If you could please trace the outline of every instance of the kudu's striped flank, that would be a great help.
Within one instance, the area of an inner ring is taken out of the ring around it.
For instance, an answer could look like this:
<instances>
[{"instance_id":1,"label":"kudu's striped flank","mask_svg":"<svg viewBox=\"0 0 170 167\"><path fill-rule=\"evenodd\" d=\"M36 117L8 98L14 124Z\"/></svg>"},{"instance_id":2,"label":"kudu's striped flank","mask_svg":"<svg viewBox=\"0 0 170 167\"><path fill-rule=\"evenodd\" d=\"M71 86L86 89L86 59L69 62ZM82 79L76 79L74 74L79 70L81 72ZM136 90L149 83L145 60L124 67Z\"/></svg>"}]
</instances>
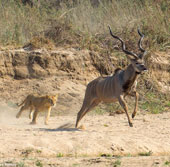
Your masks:
<instances>
[{"instance_id":1,"label":"kudu's striped flank","mask_svg":"<svg viewBox=\"0 0 170 167\"><path fill-rule=\"evenodd\" d=\"M109 26L109 30L112 37L119 40L121 43L122 50L127 56L131 63L130 64L125 70L120 70L122 69L115 70L115 72L112 76L102 77L97 78L90 82L87 86L84 99L83 104L80 111L79 111L77 115L76 128L77 128L80 121L85 115L85 114L91 110L101 102L112 102L119 101L120 104L124 110L127 116L128 122L130 127L134 126L133 125L130 118L128 114L128 109L126 104L123 98L127 95L135 95L135 106L134 111L132 114L132 118L134 118L136 114L137 110L138 102L138 94L136 91L137 78L142 72L147 70L147 69L144 64L143 57L145 54L146 56L146 51L143 49L141 44L144 37L144 36L138 29L138 33L140 36L139 43L138 41L138 46L141 52L140 54L136 54L127 50L125 44L123 40L117 36L113 35L113 34L110 27Z\"/></svg>"}]
</instances>

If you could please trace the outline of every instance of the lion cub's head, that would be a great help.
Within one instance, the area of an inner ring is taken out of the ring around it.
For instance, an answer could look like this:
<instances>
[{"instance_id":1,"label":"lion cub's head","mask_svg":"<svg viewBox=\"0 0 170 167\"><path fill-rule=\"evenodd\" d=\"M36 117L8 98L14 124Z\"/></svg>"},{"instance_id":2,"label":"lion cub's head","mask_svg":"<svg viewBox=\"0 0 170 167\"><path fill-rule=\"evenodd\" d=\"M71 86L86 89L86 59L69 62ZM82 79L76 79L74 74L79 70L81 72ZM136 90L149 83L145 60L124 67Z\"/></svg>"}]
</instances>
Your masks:
<instances>
[{"instance_id":1,"label":"lion cub's head","mask_svg":"<svg viewBox=\"0 0 170 167\"><path fill-rule=\"evenodd\" d=\"M55 107L56 103L58 99L58 94L54 95L48 95L46 96L48 100L48 102L49 102L51 106Z\"/></svg>"}]
</instances>

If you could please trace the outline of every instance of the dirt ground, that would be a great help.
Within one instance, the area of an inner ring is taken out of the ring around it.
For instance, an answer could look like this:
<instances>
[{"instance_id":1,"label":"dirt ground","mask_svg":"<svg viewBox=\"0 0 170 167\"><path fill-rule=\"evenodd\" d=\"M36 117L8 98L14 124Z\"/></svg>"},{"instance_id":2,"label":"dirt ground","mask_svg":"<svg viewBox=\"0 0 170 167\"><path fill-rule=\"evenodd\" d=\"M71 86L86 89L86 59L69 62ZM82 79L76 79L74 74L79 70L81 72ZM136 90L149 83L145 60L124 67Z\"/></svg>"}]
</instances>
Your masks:
<instances>
[{"instance_id":1,"label":"dirt ground","mask_svg":"<svg viewBox=\"0 0 170 167\"><path fill-rule=\"evenodd\" d=\"M166 112L154 115L143 113L138 114L133 121L134 125L132 128L128 126L127 119L125 114L121 114L113 116L103 115L86 115L80 124L84 125L85 129L83 130L78 130L74 128L76 117L76 115L72 116L55 116L50 118L49 125L44 125L44 117L40 116L37 125L29 125L30 119L25 115L19 119L14 118L17 111L18 110L6 107L7 112L2 115L1 111L0 124L0 164L6 166L15 165L22 166L84 166L108 166L137 167L166 166L170 165L170 113Z\"/></svg>"}]
</instances>

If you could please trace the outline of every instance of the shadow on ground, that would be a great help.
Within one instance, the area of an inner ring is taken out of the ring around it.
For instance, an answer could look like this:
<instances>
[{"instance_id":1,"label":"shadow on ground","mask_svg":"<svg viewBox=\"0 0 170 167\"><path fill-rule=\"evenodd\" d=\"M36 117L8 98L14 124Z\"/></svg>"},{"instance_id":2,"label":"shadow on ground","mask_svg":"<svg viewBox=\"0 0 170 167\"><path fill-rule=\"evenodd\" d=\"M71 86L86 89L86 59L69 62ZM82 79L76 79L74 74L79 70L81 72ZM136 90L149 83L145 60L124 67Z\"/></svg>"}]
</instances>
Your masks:
<instances>
[{"instance_id":1,"label":"shadow on ground","mask_svg":"<svg viewBox=\"0 0 170 167\"><path fill-rule=\"evenodd\" d=\"M40 131L46 131L50 132L63 131L80 131L80 129L75 128L74 129L73 124L69 123L65 123L67 124L62 125L57 128L52 129L48 128L39 128Z\"/></svg>"}]
</instances>

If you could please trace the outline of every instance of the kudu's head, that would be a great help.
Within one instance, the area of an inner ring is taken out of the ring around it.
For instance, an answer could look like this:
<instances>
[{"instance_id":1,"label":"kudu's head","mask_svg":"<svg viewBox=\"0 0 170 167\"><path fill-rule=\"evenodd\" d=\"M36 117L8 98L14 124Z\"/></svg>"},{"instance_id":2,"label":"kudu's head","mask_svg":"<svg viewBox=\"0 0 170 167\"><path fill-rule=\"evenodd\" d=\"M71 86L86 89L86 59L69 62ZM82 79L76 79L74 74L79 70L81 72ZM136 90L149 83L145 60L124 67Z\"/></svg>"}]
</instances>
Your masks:
<instances>
[{"instance_id":1,"label":"kudu's head","mask_svg":"<svg viewBox=\"0 0 170 167\"><path fill-rule=\"evenodd\" d=\"M144 37L144 36L139 30L138 28L138 33L140 36L140 38L138 42L138 46L141 52L142 53L136 54L127 50L126 49L125 43L122 39L117 36L113 35L112 31L111 30L110 25L109 27L110 33L112 37L118 39L121 43L123 52L126 53L126 54L128 58L131 62L132 65L134 69L137 73L140 73L144 71L147 71L147 68L145 67L143 58L146 54L147 53L146 50L143 49L141 45L142 41Z\"/></svg>"}]
</instances>

